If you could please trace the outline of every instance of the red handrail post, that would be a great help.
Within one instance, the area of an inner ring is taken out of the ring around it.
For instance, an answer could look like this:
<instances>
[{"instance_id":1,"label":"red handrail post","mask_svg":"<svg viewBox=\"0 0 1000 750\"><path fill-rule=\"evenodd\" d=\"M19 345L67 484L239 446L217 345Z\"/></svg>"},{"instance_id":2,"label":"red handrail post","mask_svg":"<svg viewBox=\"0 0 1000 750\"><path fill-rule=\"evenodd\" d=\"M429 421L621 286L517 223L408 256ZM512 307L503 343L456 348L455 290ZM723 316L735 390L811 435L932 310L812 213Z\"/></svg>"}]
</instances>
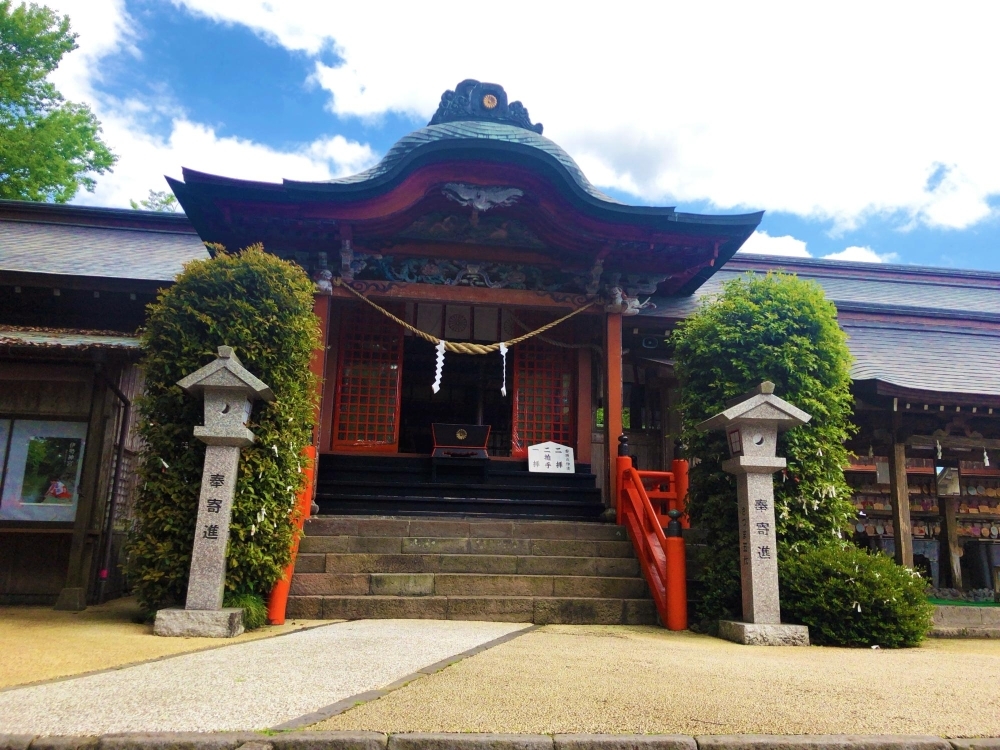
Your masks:
<instances>
[{"instance_id":1,"label":"red handrail post","mask_svg":"<svg viewBox=\"0 0 1000 750\"><path fill-rule=\"evenodd\" d=\"M667 526L665 543L666 573L665 582L667 615L665 624L668 629L674 631L685 630L688 626L686 580L686 562L685 545L679 520L680 511L674 509L669 512L671 519Z\"/></svg>"},{"instance_id":2,"label":"red handrail post","mask_svg":"<svg viewBox=\"0 0 1000 750\"><path fill-rule=\"evenodd\" d=\"M316 464L316 446L309 445L303 449L306 465L303 469L306 481L297 498L296 514L294 520L295 529L291 549L291 558L281 577L274 585L268 599L267 618L270 625L283 625L286 619L286 607L302 529L311 512Z\"/></svg>"},{"instance_id":3,"label":"red handrail post","mask_svg":"<svg viewBox=\"0 0 1000 750\"><path fill-rule=\"evenodd\" d=\"M618 447L616 463L616 478L615 489L616 495L614 499L616 514L616 523L620 525L624 523L623 508L623 500L625 489L625 483L624 476L625 472L633 466L631 457L628 452L629 448L627 436L623 434L618 439L619 443Z\"/></svg>"},{"instance_id":4,"label":"red handrail post","mask_svg":"<svg viewBox=\"0 0 1000 750\"><path fill-rule=\"evenodd\" d=\"M676 493L676 509L681 512L680 523L682 528L689 528L690 524L688 515L686 511L687 505L687 498L689 487L689 464L687 460L681 459L675 459L672 463L672 470L674 477L674 486Z\"/></svg>"}]
</instances>

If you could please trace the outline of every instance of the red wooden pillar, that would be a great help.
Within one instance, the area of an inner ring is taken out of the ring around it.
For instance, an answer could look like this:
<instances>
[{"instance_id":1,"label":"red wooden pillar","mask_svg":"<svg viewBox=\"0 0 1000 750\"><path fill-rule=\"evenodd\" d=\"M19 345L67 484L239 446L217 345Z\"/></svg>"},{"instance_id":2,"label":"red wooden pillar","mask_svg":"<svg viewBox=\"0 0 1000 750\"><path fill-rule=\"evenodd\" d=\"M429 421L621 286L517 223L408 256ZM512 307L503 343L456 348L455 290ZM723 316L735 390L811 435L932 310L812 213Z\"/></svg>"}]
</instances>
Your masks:
<instances>
[{"instance_id":1,"label":"red wooden pillar","mask_svg":"<svg viewBox=\"0 0 1000 750\"><path fill-rule=\"evenodd\" d=\"M300 533L311 512L311 508L315 493L318 456L317 447L318 440L321 433L320 418L323 412L322 403L327 356L326 352L328 343L331 300L330 295L316 295L314 299L314 313L320 322L320 344L313 352L310 364L310 370L317 379L316 385L318 394L314 420L313 444L305 447L303 457L306 463L304 471L306 481L298 496L295 523L298 531L293 538L290 561L283 572L282 577L274 584L268 600L268 621L273 625L285 624L286 616L286 607L299 544Z\"/></svg>"},{"instance_id":2,"label":"red wooden pillar","mask_svg":"<svg viewBox=\"0 0 1000 750\"><path fill-rule=\"evenodd\" d=\"M607 397L604 409L606 432L605 446L609 478L609 495L612 507L618 508L620 486L617 472L615 468L618 464L618 439L622 432L622 314L608 312L606 324L606 348Z\"/></svg>"}]
</instances>

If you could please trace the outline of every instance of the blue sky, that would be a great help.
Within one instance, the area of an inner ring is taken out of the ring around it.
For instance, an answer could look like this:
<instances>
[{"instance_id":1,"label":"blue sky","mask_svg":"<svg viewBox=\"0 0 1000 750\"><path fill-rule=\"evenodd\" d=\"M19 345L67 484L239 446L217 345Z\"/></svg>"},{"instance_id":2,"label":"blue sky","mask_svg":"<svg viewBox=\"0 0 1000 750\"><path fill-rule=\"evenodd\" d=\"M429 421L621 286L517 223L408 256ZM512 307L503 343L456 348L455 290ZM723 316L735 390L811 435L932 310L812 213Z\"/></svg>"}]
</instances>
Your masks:
<instances>
[{"instance_id":1,"label":"blue sky","mask_svg":"<svg viewBox=\"0 0 1000 750\"><path fill-rule=\"evenodd\" d=\"M837 11L766 3L747 13L736 3L722 10L624 2L613 17L566 18L528 3L512 3L505 15L481 11L465 3L442 3L438 14L421 13L404 4L270 3L253 0L52 0L80 34L80 46L53 77L68 98L89 102L105 124L105 136L122 161L81 203L121 205L163 186L162 174L179 175L181 166L254 179L324 179L361 170L377 160L398 137L425 124L443 90L470 76L502 83L579 163L594 183L620 200L705 213L768 212L750 247L764 251L1000 271L1000 151L995 113L987 95L998 63L986 29L998 27L996 5L968 3L960 18L900 11L915 6L887 4L877 15L864 4L837 3ZM662 34L666 27L682 27L684 35ZM534 25L524 26L524 14L533 9Z\"/></svg>"}]
</instances>

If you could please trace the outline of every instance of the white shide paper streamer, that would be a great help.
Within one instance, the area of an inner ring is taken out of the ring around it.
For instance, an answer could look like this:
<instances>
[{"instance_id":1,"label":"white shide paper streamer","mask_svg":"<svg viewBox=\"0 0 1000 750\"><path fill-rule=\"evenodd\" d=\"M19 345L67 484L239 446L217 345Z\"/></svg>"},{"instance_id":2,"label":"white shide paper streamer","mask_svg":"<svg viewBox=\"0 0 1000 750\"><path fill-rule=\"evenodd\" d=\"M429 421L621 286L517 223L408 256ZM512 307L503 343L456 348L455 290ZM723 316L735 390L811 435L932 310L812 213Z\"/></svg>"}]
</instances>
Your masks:
<instances>
[{"instance_id":1,"label":"white shide paper streamer","mask_svg":"<svg viewBox=\"0 0 1000 750\"><path fill-rule=\"evenodd\" d=\"M502 360L502 370L503 376L501 391L501 395L505 397L507 395L506 382L506 357L508 349L505 343L501 342L499 345L499 350Z\"/></svg>"},{"instance_id":2,"label":"white shide paper streamer","mask_svg":"<svg viewBox=\"0 0 1000 750\"><path fill-rule=\"evenodd\" d=\"M435 378L432 385L432 390L435 394L439 392L442 379L445 354L445 343L442 339L436 346L436 365Z\"/></svg>"}]
</instances>

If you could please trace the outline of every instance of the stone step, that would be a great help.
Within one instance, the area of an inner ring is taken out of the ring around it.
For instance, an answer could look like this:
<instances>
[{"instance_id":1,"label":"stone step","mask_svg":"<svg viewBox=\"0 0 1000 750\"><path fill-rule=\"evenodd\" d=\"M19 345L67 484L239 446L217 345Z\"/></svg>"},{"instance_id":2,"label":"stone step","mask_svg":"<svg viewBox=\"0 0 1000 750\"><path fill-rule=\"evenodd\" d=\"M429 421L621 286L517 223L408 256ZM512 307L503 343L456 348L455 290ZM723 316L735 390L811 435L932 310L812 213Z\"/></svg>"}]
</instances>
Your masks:
<instances>
[{"instance_id":1,"label":"stone step","mask_svg":"<svg viewBox=\"0 0 1000 750\"><path fill-rule=\"evenodd\" d=\"M638 559L634 557L589 557L450 554L437 555L350 553L301 553L297 556L295 574L316 573L467 573L586 576L641 577Z\"/></svg>"},{"instance_id":2,"label":"stone step","mask_svg":"<svg viewBox=\"0 0 1000 750\"><path fill-rule=\"evenodd\" d=\"M558 521L486 520L465 520L433 518L377 517L353 516L318 516L307 520L305 530L306 536L408 537L480 538L627 541L628 537L623 527L610 524L591 522Z\"/></svg>"},{"instance_id":3,"label":"stone step","mask_svg":"<svg viewBox=\"0 0 1000 750\"><path fill-rule=\"evenodd\" d=\"M645 580L634 577L561 576L541 575L496 575L457 573L303 573L294 575L291 587L291 596L387 596L410 597L445 596L615 598L627 599L647 596L648 592Z\"/></svg>"},{"instance_id":4,"label":"stone step","mask_svg":"<svg viewBox=\"0 0 1000 750\"><path fill-rule=\"evenodd\" d=\"M433 554L444 555L464 554L514 556L543 556L624 558L635 556L631 541L542 538L447 537L381 536L307 535L301 539L300 551L307 554L328 553L362 553L386 555L412 554L423 555Z\"/></svg>"},{"instance_id":5,"label":"stone step","mask_svg":"<svg viewBox=\"0 0 1000 750\"><path fill-rule=\"evenodd\" d=\"M397 596L290 596L288 604L288 617L310 619L439 619L529 622L540 624L609 624L656 625L656 609L651 599L615 598L456 596L401 597Z\"/></svg>"}]
</instances>

